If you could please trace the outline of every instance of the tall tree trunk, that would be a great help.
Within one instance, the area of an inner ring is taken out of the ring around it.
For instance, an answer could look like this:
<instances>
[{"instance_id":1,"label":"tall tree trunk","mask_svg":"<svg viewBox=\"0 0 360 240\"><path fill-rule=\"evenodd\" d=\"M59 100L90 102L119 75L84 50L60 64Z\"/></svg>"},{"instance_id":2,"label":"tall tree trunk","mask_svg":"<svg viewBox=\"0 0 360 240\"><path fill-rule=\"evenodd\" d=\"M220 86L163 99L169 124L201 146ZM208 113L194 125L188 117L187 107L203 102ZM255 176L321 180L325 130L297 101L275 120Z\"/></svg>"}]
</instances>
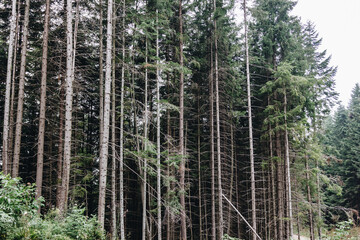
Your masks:
<instances>
[{"instance_id":1,"label":"tall tree trunk","mask_svg":"<svg viewBox=\"0 0 360 240\"><path fill-rule=\"evenodd\" d=\"M283 218L284 214L284 209L283 188L283 172L282 163L281 158L282 160L281 149L280 133L279 130L276 133L276 145L277 165L277 193L278 211L277 215L278 223L278 235L279 239L284 239L284 222ZM275 127L278 129L278 126Z\"/></svg>"},{"instance_id":2,"label":"tall tree trunk","mask_svg":"<svg viewBox=\"0 0 360 240\"><path fill-rule=\"evenodd\" d=\"M216 0L214 0L213 5L214 3L214 51L215 57L214 55L215 65L215 86L216 108L216 112L217 146L217 160L218 166L217 164L218 190L218 208L219 214L218 212L219 220L218 224L219 226L219 230L218 235L219 233L219 239L222 239L223 235L223 230L224 226L223 215L222 192L222 183L221 156L221 143L220 120L220 105L219 100L220 102L219 91L219 82L218 59L218 55L217 32L217 23L215 14L216 10Z\"/></svg>"},{"instance_id":3,"label":"tall tree trunk","mask_svg":"<svg viewBox=\"0 0 360 240\"><path fill-rule=\"evenodd\" d=\"M46 0L45 19L44 23L43 42L42 62L41 83L40 111L39 122L38 145L37 160L36 183L36 198L42 195L43 170L44 146L45 122L46 100L46 94L47 72L47 68L48 46L49 24L50 16L50 0ZM40 212L40 207L37 211Z\"/></svg>"},{"instance_id":4,"label":"tall tree trunk","mask_svg":"<svg viewBox=\"0 0 360 240\"><path fill-rule=\"evenodd\" d=\"M9 125L9 121L10 99L10 95L12 74L13 61L13 57L15 41L14 41L16 29L16 0L12 0L12 12L10 22L10 34L8 50L7 72L6 83L5 100L4 113L3 134L2 163L3 171L5 174L9 174L8 168L8 164L9 160L8 155L8 147Z\"/></svg>"},{"instance_id":5,"label":"tall tree trunk","mask_svg":"<svg viewBox=\"0 0 360 240\"><path fill-rule=\"evenodd\" d=\"M254 160L253 137L252 117L251 96L250 74L249 69L249 59L248 40L247 25L247 21L246 0L244 0L243 4L244 12L244 19L245 41L246 59L246 63L247 85L247 94L248 108L249 130L249 136L250 154L250 158L251 180L251 197L252 205L251 203L252 213L252 226L255 232L256 232L257 228L256 223L256 198L255 191L256 193L255 179ZM254 232L253 235L253 240L256 240L256 236Z\"/></svg>"},{"instance_id":6,"label":"tall tree trunk","mask_svg":"<svg viewBox=\"0 0 360 240\"><path fill-rule=\"evenodd\" d=\"M318 216L318 234L319 240L323 239L322 238L321 223L322 214L321 211L321 204L320 187L320 177L319 170L320 172L319 166L318 159L316 159L316 167L318 171L317 172L316 176L317 192L317 204L318 210L317 208Z\"/></svg>"},{"instance_id":7,"label":"tall tree trunk","mask_svg":"<svg viewBox=\"0 0 360 240\"><path fill-rule=\"evenodd\" d=\"M308 155L306 155L305 158L306 177L307 183L306 182L307 195L307 200L309 204L309 226L310 236L310 240L315 240L314 229L313 217L312 206L311 191L309 181L310 183L310 179L309 172L310 170L308 162Z\"/></svg>"},{"instance_id":8,"label":"tall tree trunk","mask_svg":"<svg viewBox=\"0 0 360 240\"><path fill-rule=\"evenodd\" d=\"M125 74L125 27L126 7L125 0L123 0L123 9L122 23L123 27L122 40L122 58L123 62L122 66L121 85L121 89L120 112L120 151L120 155L119 172L120 170L119 177L120 186L119 199L120 203L119 207L120 219L120 239L123 240L125 239L125 227L124 218L125 220L124 211L124 179L123 181L124 173L124 131L123 127L124 121L124 98L125 90L124 92Z\"/></svg>"},{"instance_id":9,"label":"tall tree trunk","mask_svg":"<svg viewBox=\"0 0 360 240\"><path fill-rule=\"evenodd\" d=\"M103 110L104 100L103 71L103 17L102 0L99 0L99 10L100 14L99 27L99 114L100 124L99 129L100 137L99 135L100 151L102 147L103 131L103 122L104 108Z\"/></svg>"},{"instance_id":10,"label":"tall tree trunk","mask_svg":"<svg viewBox=\"0 0 360 240\"><path fill-rule=\"evenodd\" d=\"M232 202L233 188L234 170L234 136L233 123L231 118L230 128L231 142L231 160L230 179L230 189L229 198L230 202ZM228 214L227 233L230 237L231 231L231 222L232 224L231 217L232 207L230 206L229 205ZM232 110L232 106L231 108L231 112Z\"/></svg>"},{"instance_id":11,"label":"tall tree trunk","mask_svg":"<svg viewBox=\"0 0 360 240\"><path fill-rule=\"evenodd\" d=\"M186 219L185 198L185 168L184 135L184 73L183 69L184 65L183 60L183 30L182 7L182 0L179 0L179 30L180 34L179 38L180 70L180 94L179 98L180 106L179 132L179 147L181 158L179 171L180 175L180 189L181 193L180 196L181 212L180 210L181 218L181 239L183 240L187 239Z\"/></svg>"},{"instance_id":12,"label":"tall tree trunk","mask_svg":"<svg viewBox=\"0 0 360 240\"><path fill-rule=\"evenodd\" d=\"M112 149L111 153L112 153L111 183L111 239L114 240L117 238L116 210L116 90L115 78L116 70L115 72L116 57L115 59L116 53L115 51L116 47L115 35L116 19L116 11L114 10L112 15L113 19L112 28L112 105L111 121L112 125L111 127L112 133L111 131L112 146L111 144ZM115 3L113 3L113 9L115 9Z\"/></svg>"},{"instance_id":13,"label":"tall tree trunk","mask_svg":"<svg viewBox=\"0 0 360 240\"><path fill-rule=\"evenodd\" d=\"M275 179L274 161L273 156L273 143L272 128L270 123L269 126L269 149L270 155L271 173L271 177L272 203L273 225L274 223L273 231L274 229L274 239L278 239L277 223L276 210L276 198ZM270 104L270 98L268 98L268 104Z\"/></svg>"},{"instance_id":14,"label":"tall tree trunk","mask_svg":"<svg viewBox=\"0 0 360 240\"><path fill-rule=\"evenodd\" d=\"M157 121L156 119L157 125L157 224L158 236L158 240L161 240L162 236L161 225L162 225L161 216L161 161L160 163L161 157L160 128L161 127L160 122L160 83L161 79L160 72L160 68L159 63L160 65L159 56L159 39L158 18L158 9L156 9L156 59L157 57L156 64L156 74L157 82L156 80L157 106Z\"/></svg>"},{"instance_id":15,"label":"tall tree trunk","mask_svg":"<svg viewBox=\"0 0 360 240\"><path fill-rule=\"evenodd\" d=\"M111 83L112 81L112 47L113 19L113 0L108 0L107 19L107 31L106 62L105 82L104 103L103 136L101 150L100 163L99 172L100 170L99 189L99 194L98 215L99 223L102 229L103 227L104 229L105 209L106 187L107 173L108 154L109 134L110 110Z\"/></svg>"},{"instance_id":16,"label":"tall tree trunk","mask_svg":"<svg viewBox=\"0 0 360 240\"><path fill-rule=\"evenodd\" d=\"M14 113L15 95L16 90L15 92L16 84L15 86L16 77L15 79L16 72L16 68L18 43L19 30L20 10L21 3L22 2L18 1L17 6L17 12L15 36L15 42L12 72L11 94L10 111L9 113L10 117L9 123L8 142L8 146L7 163L5 168L7 168L7 173L4 174L11 173L11 169L13 156L13 149L14 127L14 116L13 111Z\"/></svg>"},{"instance_id":17,"label":"tall tree trunk","mask_svg":"<svg viewBox=\"0 0 360 240\"><path fill-rule=\"evenodd\" d=\"M212 218L211 227L211 236L212 240L216 240L216 213L215 208L216 210L215 193L215 152L214 131L214 103L213 74L213 41L211 41L210 54L210 67L209 86L209 90L210 118L210 161L211 167L210 165L211 171L211 220Z\"/></svg>"},{"instance_id":18,"label":"tall tree trunk","mask_svg":"<svg viewBox=\"0 0 360 240\"><path fill-rule=\"evenodd\" d=\"M63 146L64 140L63 142L64 122L64 83L63 78L60 73L58 79L60 82L60 94L59 115L59 130L58 145L58 149L57 170L57 179L56 200L56 206L59 210L60 209L61 201L62 185L63 153ZM60 60L59 67L60 65L59 69L61 69L62 64Z\"/></svg>"},{"instance_id":19,"label":"tall tree trunk","mask_svg":"<svg viewBox=\"0 0 360 240\"><path fill-rule=\"evenodd\" d=\"M142 218L142 240L146 240L146 228L147 212L146 214L147 207L146 209L147 203L147 155L148 133L148 67L147 69L148 61L148 40L146 36L145 43L146 47L145 54L145 78L144 109L145 107L144 116L144 150L145 152L143 174L143 188L142 197L143 201Z\"/></svg>"},{"instance_id":20,"label":"tall tree trunk","mask_svg":"<svg viewBox=\"0 0 360 240\"><path fill-rule=\"evenodd\" d=\"M203 226L202 199L202 183L201 164L201 135L200 116L200 88L198 84L197 91L197 153L198 173L198 193L199 213L199 239L202 240L203 238Z\"/></svg>"},{"instance_id":21,"label":"tall tree trunk","mask_svg":"<svg viewBox=\"0 0 360 240\"><path fill-rule=\"evenodd\" d=\"M65 214L64 213L67 207L68 191L69 187L70 165L71 151L72 129L72 113L73 91L73 81L74 77L73 68L73 43L72 12L72 0L67 0L66 10L67 14L67 29L66 33L67 39L67 52L66 75L66 92L65 125L64 150L63 170L62 179L62 183L60 201L60 205L59 209L61 214Z\"/></svg>"},{"instance_id":22,"label":"tall tree trunk","mask_svg":"<svg viewBox=\"0 0 360 240\"><path fill-rule=\"evenodd\" d=\"M285 150L286 164L287 184L286 182L288 193L288 203L287 203L289 215L289 226L290 238L292 238L293 234L293 228L292 209L292 201L291 184L290 165L289 147L289 143L287 125L287 96L285 86L284 89L284 114L285 134Z\"/></svg>"},{"instance_id":23,"label":"tall tree trunk","mask_svg":"<svg viewBox=\"0 0 360 240\"><path fill-rule=\"evenodd\" d=\"M27 43L28 35L29 15L30 1L26 0L25 5L25 11L22 42L21 59L20 67L19 86L18 95L17 114L16 125L15 136L13 165L12 174L13 177L18 177L19 171L19 164L21 141L22 131L23 109L24 98L25 76L26 65Z\"/></svg>"}]
</instances>

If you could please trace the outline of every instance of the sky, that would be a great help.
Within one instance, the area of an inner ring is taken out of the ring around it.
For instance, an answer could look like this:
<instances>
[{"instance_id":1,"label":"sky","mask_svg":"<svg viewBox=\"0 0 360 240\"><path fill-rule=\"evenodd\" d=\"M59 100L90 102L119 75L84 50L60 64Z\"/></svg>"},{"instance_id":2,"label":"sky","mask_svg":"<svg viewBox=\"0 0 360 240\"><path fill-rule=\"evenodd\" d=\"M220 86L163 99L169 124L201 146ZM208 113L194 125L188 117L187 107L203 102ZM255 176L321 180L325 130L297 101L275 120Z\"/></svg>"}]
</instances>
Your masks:
<instances>
[{"instance_id":1,"label":"sky","mask_svg":"<svg viewBox=\"0 0 360 240\"><path fill-rule=\"evenodd\" d=\"M293 15L300 16L303 23L309 20L315 24L316 29L319 33L319 37L323 38L321 50L327 50L328 55L332 55L331 65L338 66L338 71L335 78L336 82L336 90L339 94L339 99L343 105L347 106L351 96L351 92L356 83L360 83L360 76L359 72L360 68L360 0L299 0L292 12Z\"/></svg>"}]
</instances>

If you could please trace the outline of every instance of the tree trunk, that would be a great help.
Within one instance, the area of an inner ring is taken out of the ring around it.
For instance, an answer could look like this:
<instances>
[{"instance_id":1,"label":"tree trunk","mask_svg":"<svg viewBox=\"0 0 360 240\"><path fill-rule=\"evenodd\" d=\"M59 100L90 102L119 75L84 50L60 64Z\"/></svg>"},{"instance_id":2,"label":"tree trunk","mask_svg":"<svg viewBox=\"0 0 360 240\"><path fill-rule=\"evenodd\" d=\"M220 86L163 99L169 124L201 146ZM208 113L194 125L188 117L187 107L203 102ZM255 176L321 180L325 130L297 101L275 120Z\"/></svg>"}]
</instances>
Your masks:
<instances>
[{"instance_id":1,"label":"tree trunk","mask_svg":"<svg viewBox=\"0 0 360 240\"><path fill-rule=\"evenodd\" d=\"M181 218L181 239L183 240L187 239L186 219L185 198L185 168L184 135L184 74L183 69L184 65L183 60L183 30L182 7L182 0L179 0L179 30L180 34L179 38L180 70L180 94L179 98L180 106L179 132L179 149L181 157L180 165L179 169L180 177L180 192L181 190L180 198L181 212L180 210Z\"/></svg>"},{"instance_id":2,"label":"tree trunk","mask_svg":"<svg viewBox=\"0 0 360 240\"><path fill-rule=\"evenodd\" d=\"M38 145L37 160L36 183L36 198L42 195L43 170L44 146L45 122L46 100L46 94L47 72L47 68L48 46L49 24L50 16L50 0L46 0L45 21L44 21L43 44L42 61L41 84L40 110L39 122ZM40 212L40 207L37 211Z\"/></svg>"},{"instance_id":3,"label":"tree trunk","mask_svg":"<svg viewBox=\"0 0 360 240\"><path fill-rule=\"evenodd\" d=\"M64 213L67 207L67 203L69 184L70 167L71 151L72 129L72 113L73 91L73 81L74 77L73 68L73 43L72 12L72 0L67 0L66 13L67 11L67 29L66 33L67 39L67 52L66 75L66 91L65 95L66 100L65 115L65 126L64 149L63 171L62 178L62 183L60 201L60 205L59 209L61 214L65 214Z\"/></svg>"},{"instance_id":4,"label":"tree trunk","mask_svg":"<svg viewBox=\"0 0 360 240\"><path fill-rule=\"evenodd\" d=\"M247 84L247 94L248 108L249 130L249 136L250 154L250 158L251 180L251 197L252 205L251 203L252 209L252 226L255 232L256 232L257 228L256 227L256 197L255 193L256 189L255 182L254 157L253 140L252 118L251 95L250 75L249 68L249 55L248 44L247 25L247 21L246 0L244 0L243 4L244 12L244 21L245 39L246 61ZM254 232L251 239L256 240L256 236Z\"/></svg>"},{"instance_id":5,"label":"tree trunk","mask_svg":"<svg viewBox=\"0 0 360 240\"><path fill-rule=\"evenodd\" d=\"M15 90L16 86L15 83L16 79L15 77L16 73L17 53L18 46L17 45L19 32L20 8L21 3L20 0L17 4L17 12L15 36L15 42L12 72L11 94L10 111L9 115L10 115L9 125L8 140L8 146L7 163L5 167L7 170L5 174L10 173L11 173L11 169L13 156L13 152L14 124L14 116L13 111L14 113L15 95Z\"/></svg>"},{"instance_id":6,"label":"tree trunk","mask_svg":"<svg viewBox=\"0 0 360 240\"><path fill-rule=\"evenodd\" d=\"M218 60L218 55L217 32L217 26L216 17L214 20L214 51L215 57L214 55L215 65L215 86L216 108L216 112L217 146L217 160L218 166L217 164L218 184L218 200L219 220L218 224L219 226L219 230L218 235L219 233L219 239L222 239L223 235L223 230L224 226L223 215L222 192L222 183L221 156L221 143L220 120L220 105L219 100L220 102L219 91L219 83ZM216 0L214 0L214 15L215 17L216 7Z\"/></svg>"},{"instance_id":7,"label":"tree trunk","mask_svg":"<svg viewBox=\"0 0 360 240\"><path fill-rule=\"evenodd\" d=\"M146 225L147 215L146 211L147 201L147 155L148 133L148 67L147 69L148 61L148 43L147 36L145 42L146 47L145 54L145 78L144 109L145 107L144 116L144 150L145 152L143 174L143 188L142 197L143 201L142 218L142 240L146 240Z\"/></svg>"},{"instance_id":8,"label":"tree trunk","mask_svg":"<svg viewBox=\"0 0 360 240\"><path fill-rule=\"evenodd\" d=\"M213 82L213 41L211 41L210 54L210 66L209 87L209 93L210 115L210 121L209 119L210 125L210 161L211 167L210 165L211 171L211 217L212 221L211 228L211 236L212 240L216 240L216 213L215 209L216 209L215 203L216 205L215 198L215 162L214 129L214 98L213 93L214 95Z\"/></svg>"},{"instance_id":9,"label":"tree trunk","mask_svg":"<svg viewBox=\"0 0 360 240\"><path fill-rule=\"evenodd\" d=\"M284 87L284 114L285 134L285 150L286 164L287 184L286 182L288 193L288 201L287 206L288 204L289 220L289 225L290 237L291 239L293 235L293 231L292 208L292 201L291 184L290 165L289 147L289 143L287 125L287 96L285 86Z\"/></svg>"},{"instance_id":10,"label":"tree trunk","mask_svg":"<svg viewBox=\"0 0 360 240\"><path fill-rule=\"evenodd\" d=\"M111 81L112 83L112 47L113 19L113 0L108 0L107 21L107 31L106 62L105 81L104 104L103 134L103 136L101 148L100 165L99 169L100 173L99 186L99 194L98 215L99 223L102 229L103 227L104 229L105 212L106 185L107 175L108 152L109 136L110 109Z\"/></svg>"},{"instance_id":11,"label":"tree trunk","mask_svg":"<svg viewBox=\"0 0 360 240\"><path fill-rule=\"evenodd\" d=\"M160 163L161 157L160 128L161 127L160 122L160 83L161 79L160 72L160 68L159 63L160 65L159 56L159 39L158 18L158 9L156 9L156 64L156 75L157 81L156 80L157 105L157 121L156 119L157 125L157 224L158 236L158 240L161 240L162 236L161 225L162 225L161 212L161 161Z\"/></svg>"},{"instance_id":12,"label":"tree trunk","mask_svg":"<svg viewBox=\"0 0 360 240\"><path fill-rule=\"evenodd\" d=\"M322 214L321 211L321 204L320 187L320 179L319 170L320 172L318 161L316 158L316 166L318 171L317 172L316 177L317 191L317 195L318 219L318 234L319 240L323 239L322 238L321 223Z\"/></svg>"},{"instance_id":13,"label":"tree trunk","mask_svg":"<svg viewBox=\"0 0 360 240\"><path fill-rule=\"evenodd\" d=\"M25 5L25 11L22 42L21 59L20 67L19 86L18 94L17 115L16 124L14 150L13 166L12 173L12 177L18 177L19 171L19 164L21 141L22 131L23 109L24 97L25 77L26 63L27 45L28 33L29 17L29 13L30 1L26 0Z\"/></svg>"},{"instance_id":14,"label":"tree trunk","mask_svg":"<svg viewBox=\"0 0 360 240\"><path fill-rule=\"evenodd\" d=\"M276 133L276 145L277 165L277 192L278 212L277 216L278 220L278 235L279 239L284 239L284 222L283 218L284 213L283 184L283 178L282 163L281 158L282 160L281 149L280 134L279 129ZM278 126L276 126L277 128L278 130Z\"/></svg>"},{"instance_id":15,"label":"tree trunk","mask_svg":"<svg viewBox=\"0 0 360 240\"><path fill-rule=\"evenodd\" d=\"M102 0L99 0L99 10L100 14L99 27L99 114L100 124L99 129L100 137L99 135L100 150L101 152L102 145L101 140L102 142L103 136L103 119L104 111L103 107L104 103L104 98L103 73L103 17Z\"/></svg>"},{"instance_id":16,"label":"tree trunk","mask_svg":"<svg viewBox=\"0 0 360 240\"><path fill-rule=\"evenodd\" d=\"M306 154L305 159L306 176L307 184L307 200L310 206L309 207L309 226L310 236L310 240L315 240L313 221L313 217L312 206L311 207L312 202L311 195L311 191L309 183L310 179L309 172L310 171L308 161L308 157Z\"/></svg>"},{"instance_id":17,"label":"tree trunk","mask_svg":"<svg viewBox=\"0 0 360 240\"><path fill-rule=\"evenodd\" d=\"M120 117L120 163L119 168L120 174L119 178L120 184L120 194L119 198L120 203L119 207L120 217L120 239L123 240L125 239L125 228L124 217L125 219L124 212L124 179L123 181L124 173L124 156L123 158L124 152L124 139L123 141L124 135L124 130L123 126L124 120L124 98L125 90L124 92L125 74L125 27L126 7L125 0L123 0L123 16L122 23L123 27L122 40L122 58L123 62L122 67L121 84Z\"/></svg>"},{"instance_id":18,"label":"tree trunk","mask_svg":"<svg viewBox=\"0 0 360 240\"><path fill-rule=\"evenodd\" d=\"M111 118L112 128L111 126L112 133L111 131L112 146L111 144L112 149L111 153L112 153L111 184L111 239L116 240L117 236L116 212L116 90L115 77L116 73L115 68L116 60L115 56L116 56L115 48L116 49L115 33L116 19L116 14L114 10L112 15L113 19L112 30L112 83L112 108ZM113 2L113 10L115 9L115 5Z\"/></svg>"},{"instance_id":19,"label":"tree trunk","mask_svg":"<svg viewBox=\"0 0 360 240\"><path fill-rule=\"evenodd\" d=\"M9 124L9 118L10 102L10 98L11 82L12 76L11 76L13 64L13 57L15 41L14 42L16 27L16 0L12 0L12 12L10 22L10 36L8 50L7 72L6 83L5 99L4 110L3 136L2 163L4 175L9 173L8 168L8 160L9 162L8 153L8 146Z\"/></svg>"}]
</instances>

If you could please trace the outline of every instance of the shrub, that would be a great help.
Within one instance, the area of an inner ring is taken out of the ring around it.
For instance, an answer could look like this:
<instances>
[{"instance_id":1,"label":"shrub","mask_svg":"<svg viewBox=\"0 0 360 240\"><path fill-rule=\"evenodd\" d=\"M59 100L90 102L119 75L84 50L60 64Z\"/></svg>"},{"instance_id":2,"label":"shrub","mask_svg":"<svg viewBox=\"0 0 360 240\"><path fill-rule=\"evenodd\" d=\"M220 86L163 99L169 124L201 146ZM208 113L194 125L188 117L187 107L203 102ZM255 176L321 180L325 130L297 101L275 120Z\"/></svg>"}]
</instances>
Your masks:
<instances>
[{"instance_id":1,"label":"shrub","mask_svg":"<svg viewBox=\"0 0 360 240\"><path fill-rule=\"evenodd\" d=\"M88 217L84 215L84 210L76 206L71 207L64 216L61 216L57 210L49 211L42 219L36 212L44 199L35 200L35 186L30 184L22 184L19 178L11 178L0 173L0 239L4 239L15 240L19 239L44 240L66 240L77 239L88 240L105 239L104 232L99 228L96 216Z\"/></svg>"}]
</instances>

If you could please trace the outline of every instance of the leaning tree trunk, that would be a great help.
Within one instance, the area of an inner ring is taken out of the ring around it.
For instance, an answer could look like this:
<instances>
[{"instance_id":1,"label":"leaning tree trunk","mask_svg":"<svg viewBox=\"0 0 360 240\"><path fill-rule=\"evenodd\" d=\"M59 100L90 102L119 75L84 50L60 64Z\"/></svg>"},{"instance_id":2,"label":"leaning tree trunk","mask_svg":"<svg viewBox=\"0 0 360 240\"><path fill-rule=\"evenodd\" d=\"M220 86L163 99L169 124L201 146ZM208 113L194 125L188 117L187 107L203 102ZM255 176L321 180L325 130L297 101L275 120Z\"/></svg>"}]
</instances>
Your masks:
<instances>
[{"instance_id":1,"label":"leaning tree trunk","mask_svg":"<svg viewBox=\"0 0 360 240\"><path fill-rule=\"evenodd\" d=\"M42 61L41 84L40 110L39 122L38 145L37 160L36 183L36 198L42 195L43 170L44 146L45 122L46 101L47 69L48 45L49 25L50 15L50 0L46 0L45 21L44 21L43 44ZM40 211L40 208L37 210Z\"/></svg>"},{"instance_id":2,"label":"leaning tree trunk","mask_svg":"<svg viewBox=\"0 0 360 240\"><path fill-rule=\"evenodd\" d=\"M71 153L71 145L72 135L71 137L72 129L72 113L73 91L73 80L74 76L73 69L73 43L72 12L72 0L67 0L66 13L67 11L67 31L66 35L67 39L67 52L66 75L66 82L65 105L65 126L64 147L64 151L62 180L62 184L60 198L60 204L59 209L61 214L65 214L64 213L67 207L68 192L69 186L70 167Z\"/></svg>"},{"instance_id":3,"label":"leaning tree trunk","mask_svg":"<svg viewBox=\"0 0 360 240\"><path fill-rule=\"evenodd\" d=\"M2 157L3 163L2 165L4 174L8 174L8 160L9 162L8 155L8 144L9 124L9 120L10 98L11 83L12 75L11 77L12 70L13 56L14 50L15 40L14 42L16 27L16 0L12 0L12 13L10 21L10 35L8 51L7 71L6 84L5 101L4 112L3 135L3 142Z\"/></svg>"},{"instance_id":4,"label":"leaning tree trunk","mask_svg":"<svg viewBox=\"0 0 360 240\"><path fill-rule=\"evenodd\" d=\"M13 177L17 177L19 173L19 163L20 153L21 139L22 131L23 109L24 98L25 76L26 65L27 43L28 36L29 14L30 0L26 0L24 21L23 32L22 42L21 59L20 67L19 84L18 96L17 113L16 125L15 136L13 165L12 174Z\"/></svg>"},{"instance_id":5,"label":"leaning tree trunk","mask_svg":"<svg viewBox=\"0 0 360 240\"><path fill-rule=\"evenodd\" d=\"M182 8L182 0L179 0L179 28L180 34L179 38L180 64L180 100L179 98L180 106L179 132L179 148L181 159L179 171L180 175L180 189L181 193L180 196L181 212L180 210L181 218L181 239L183 240L187 239L186 219L185 198L185 159L184 154L185 156L184 147L184 78L183 65L184 67L183 58L183 31Z\"/></svg>"},{"instance_id":6,"label":"leaning tree trunk","mask_svg":"<svg viewBox=\"0 0 360 240\"><path fill-rule=\"evenodd\" d=\"M256 197L255 193L256 189L255 182L254 157L253 136L252 118L251 95L250 75L249 68L249 57L248 40L247 25L247 21L246 0L244 0L243 4L244 12L244 20L245 40L246 62L247 87L247 93L248 109L249 131L249 136L250 154L250 158L251 180L251 197L252 205L251 203L252 209L252 226L254 230L254 232L252 236L253 240L256 240L257 237L256 237L255 233L257 229L256 222Z\"/></svg>"},{"instance_id":7,"label":"leaning tree trunk","mask_svg":"<svg viewBox=\"0 0 360 240\"><path fill-rule=\"evenodd\" d=\"M113 4L112 0L108 0L107 25L107 35L106 58L105 86L104 101L104 109L103 130L103 134L101 143L101 148L100 165L99 169L100 173L99 186L99 192L98 215L99 223L102 229L104 227L105 213L105 206L107 171L108 154L109 134L110 110L111 81L112 67L112 33L113 23L112 25L113 17Z\"/></svg>"}]
</instances>

